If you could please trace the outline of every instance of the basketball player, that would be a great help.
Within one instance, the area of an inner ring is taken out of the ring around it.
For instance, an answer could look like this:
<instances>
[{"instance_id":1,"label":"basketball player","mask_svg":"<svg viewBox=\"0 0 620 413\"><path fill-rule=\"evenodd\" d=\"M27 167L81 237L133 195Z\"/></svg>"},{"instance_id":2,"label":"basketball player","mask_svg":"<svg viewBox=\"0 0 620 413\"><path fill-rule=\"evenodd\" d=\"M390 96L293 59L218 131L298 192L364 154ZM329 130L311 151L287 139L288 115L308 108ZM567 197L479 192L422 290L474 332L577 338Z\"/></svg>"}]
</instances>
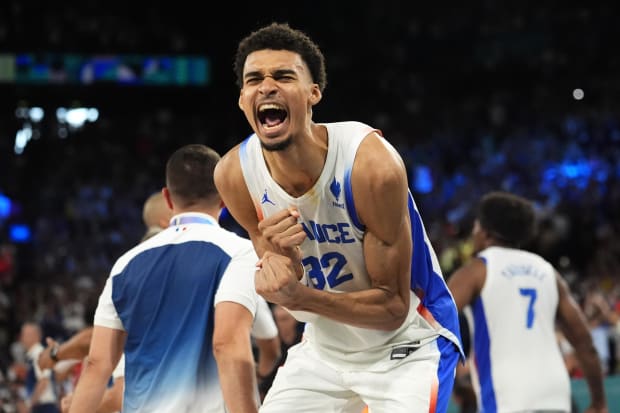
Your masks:
<instances>
[{"instance_id":1,"label":"basketball player","mask_svg":"<svg viewBox=\"0 0 620 413\"><path fill-rule=\"evenodd\" d=\"M260 412L360 412L366 403L375 412L446 411L461 348L457 312L407 185L407 175L402 159L378 130L359 122L315 123L312 118L313 107L320 102L326 82L324 58L317 45L307 35L284 24L273 23L254 32L240 42L234 64L240 90L239 105L255 133L224 156L216 168L216 184L227 208L250 236L261 259L256 276L256 290L270 302L284 306L302 321L309 321L303 340L291 348L266 397Z\"/></svg>"},{"instance_id":2,"label":"basketball player","mask_svg":"<svg viewBox=\"0 0 620 413\"><path fill-rule=\"evenodd\" d=\"M471 309L473 329L472 352L470 367L479 409L484 412L571 412L571 400L569 376L556 337L556 318L563 333L574 348L590 390L591 405L587 412L606 412L602 371L583 313L571 296L568 285L550 263L539 256L522 248L535 234L535 214L531 203L523 198L506 192L491 192L481 199L472 235L476 257L449 277L448 285L460 310L467 306Z\"/></svg>"}]
</instances>

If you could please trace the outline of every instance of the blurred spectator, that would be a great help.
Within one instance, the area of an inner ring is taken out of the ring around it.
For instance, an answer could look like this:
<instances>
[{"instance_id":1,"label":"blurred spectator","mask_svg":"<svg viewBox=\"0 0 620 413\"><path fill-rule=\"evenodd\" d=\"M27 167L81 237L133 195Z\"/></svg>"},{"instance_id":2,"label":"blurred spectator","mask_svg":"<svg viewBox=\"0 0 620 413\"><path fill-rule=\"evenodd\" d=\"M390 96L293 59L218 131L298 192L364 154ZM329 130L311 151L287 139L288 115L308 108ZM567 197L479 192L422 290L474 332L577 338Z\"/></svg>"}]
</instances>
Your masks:
<instances>
[{"instance_id":1,"label":"blurred spectator","mask_svg":"<svg viewBox=\"0 0 620 413\"><path fill-rule=\"evenodd\" d=\"M611 351L616 349L610 346L611 335L615 327L618 320L614 310L610 305L605 296L596 284L591 283L587 288L583 304L583 310L588 322L594 344L602 364L603 372L607 373L614 368L610 364L611 359L615 360L615 355L612 357Z\"/></svg>"},{"instance_id":2,"label":"blurred spectator","mask_svg":"<svg viewBox=\"0 0 620 413\"><path fill-rule=\"evenodd\" d=\"M27 322L22 326L20 342L27 353L27 358L28 370L25 384L26 394L25 400L30 412L35 413L59 413L58 404L59 401L53 371L49 369L41 370L38 365L37 361L40 354L44 349L42 342L42 333L39 325L32 322Z\"/></svg>"}]
</instances>

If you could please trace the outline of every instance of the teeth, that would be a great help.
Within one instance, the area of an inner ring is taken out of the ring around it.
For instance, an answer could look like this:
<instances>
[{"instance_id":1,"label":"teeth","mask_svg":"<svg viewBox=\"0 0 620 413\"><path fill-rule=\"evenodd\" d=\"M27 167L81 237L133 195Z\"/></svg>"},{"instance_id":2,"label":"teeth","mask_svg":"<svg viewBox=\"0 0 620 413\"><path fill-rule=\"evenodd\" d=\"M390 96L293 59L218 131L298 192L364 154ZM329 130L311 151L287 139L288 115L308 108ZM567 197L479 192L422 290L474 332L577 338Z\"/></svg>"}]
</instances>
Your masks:
<instances>
[{"instance_id":1,"label":"teeth","mask_svg":"<svg viewBox=\"0 0 620 413\"><path fill-rule=\"evenodd\" d=\"M262 105L259 107L259 111L262 112L266 110L271 110L269 109L276 110L283 110L285 109L281 106L276 104L271 103L266 104Z\"/></svg>"}]
</instances>

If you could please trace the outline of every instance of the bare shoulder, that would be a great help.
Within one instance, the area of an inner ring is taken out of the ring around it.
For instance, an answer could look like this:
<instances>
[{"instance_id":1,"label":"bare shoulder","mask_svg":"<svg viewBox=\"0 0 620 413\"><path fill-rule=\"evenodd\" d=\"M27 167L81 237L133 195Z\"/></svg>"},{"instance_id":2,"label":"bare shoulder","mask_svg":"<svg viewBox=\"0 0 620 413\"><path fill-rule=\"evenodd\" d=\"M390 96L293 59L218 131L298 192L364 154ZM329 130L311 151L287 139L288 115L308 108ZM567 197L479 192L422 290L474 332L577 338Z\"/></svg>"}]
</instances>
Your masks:
<instances>
[{"instance_id":1,"label":"bare shoulder","mask_svg":"<svg viewBox=\"0 0 620 413\"><path fill-rule=\"evenodd\" d=\"M216 187L223 202L233 217L248 233L253 240L255 239L257 232L258 215L245 181L241 167L239 152L240 143L223 155L217 164L214 173L214 180Z\"/></svg>"},{"instance_id":2,"label":"bare shoulder","mask_svg":"<svg viewBox=\"0 0 620 413\"><path fill-rule=\"evenodd\" d=\"M378 201L385 200L385 197L393 193L406 195L408 190L408 183L405 165L397 151L382 137L376 132L372 132L365 137L357 151L352 171L352 178L353 192L356 197L360 197L364 201Z\"/></svg>"},{"instance_id":3,"label":"bare shoulder","mask_svg":"<svg viewBox=\"0 0 620 413\"><path fill-rule=\"evenodd\" d=\"M369 231L378 235L380 239L387 241L398 236L399 228L406 228L404 220L407 218L408 184L406 169L401 157L391 145L376 132L371 132L365 137L357 151L351 174L351 185L357 213L361 222L366 226ZM389 209L389 213L385 213L385 209Z\"/></svg>"},{"instance_id":4,"label":"bare shoulder","mask_svg":"<svg viewBox=\"0 0 620 413\"><path fill-rule=\"evenodd\" d=\"M354 172L367 178L386 180L398 178L403 176L406 177L406 170L405 165L400 155L389 142L375 131L373 131L366 136L361 143L356 155L354 165Z\"/></svg>"},{"instance_id":5,"label":"bare shoulder","mask_svg":"<svg viewBox=\"0 0 620 413\"><path fill-rule=\"evenodd\" d=\"M223 155L216 165L214 172L214 180L217 187L220 192L235 186L237 180L242 179L241 167L239 159L239 145L237 145Z\"/></svg>"}]
</instances>

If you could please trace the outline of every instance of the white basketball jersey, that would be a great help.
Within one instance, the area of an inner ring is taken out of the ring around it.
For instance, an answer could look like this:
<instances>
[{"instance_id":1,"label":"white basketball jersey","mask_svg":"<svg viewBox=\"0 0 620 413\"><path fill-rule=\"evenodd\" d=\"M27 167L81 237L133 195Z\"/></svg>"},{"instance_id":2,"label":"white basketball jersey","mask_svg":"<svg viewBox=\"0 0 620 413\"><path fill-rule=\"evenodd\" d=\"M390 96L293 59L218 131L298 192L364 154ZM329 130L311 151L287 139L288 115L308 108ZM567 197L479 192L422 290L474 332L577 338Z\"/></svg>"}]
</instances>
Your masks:
<instances>
[{"instance_id":1,"label":"white basketball jersey","mask_svg":"<svg viewBox=\"0 0 620 413\"><path fill-rule=\"evenodd\" d=\"M371 284L365 265L362 244L364 229L358 218L353 200L350 176L356 152L364 137L375 129L355 121L324 124L328 132L328 149L324 167L315 185L302 196L295 198L283 190L272 178L265 163L259 139L253 134L241 144L239 153L243 174L260 220L290 206L296 206L301 216L300 220L308 236L301 247L303 254L302 262L308 276L308 283L315 288L332 292L351 292L370 288ZM307 325L305 337L329 360L335 363L367 364L375 362L369 353L374 351L377 358L381 357L384 350L398 344L410 343L433 338L442 333L460 347L457 315L453 300L446 287L434 253L427 238L411 197L410 212L416 216L412 218L412 231L419 237L414 246L414 264L418 264L416 281L412 280L412 287L420 288L420 295L412 294L408 318L398 330L386 331L353 327L318 315Z\"/></svg>"},{"instance_id":2,"label":"white basketball jersey","mask_svg":"<svg viewBox=\"0 0 620 413\"><path fill-rule=\"evenodd\" d=\"M552 265L536 254L521 250L499 247L490 247L477 255L486 262L486 281L479 297L470 307L473 318L473 353L472 374L481 412L517 412L537 410L570 411L570 381L555 334L555 323L558 304L558 291L555 271Z\"/></svg>"}]
</instances>

